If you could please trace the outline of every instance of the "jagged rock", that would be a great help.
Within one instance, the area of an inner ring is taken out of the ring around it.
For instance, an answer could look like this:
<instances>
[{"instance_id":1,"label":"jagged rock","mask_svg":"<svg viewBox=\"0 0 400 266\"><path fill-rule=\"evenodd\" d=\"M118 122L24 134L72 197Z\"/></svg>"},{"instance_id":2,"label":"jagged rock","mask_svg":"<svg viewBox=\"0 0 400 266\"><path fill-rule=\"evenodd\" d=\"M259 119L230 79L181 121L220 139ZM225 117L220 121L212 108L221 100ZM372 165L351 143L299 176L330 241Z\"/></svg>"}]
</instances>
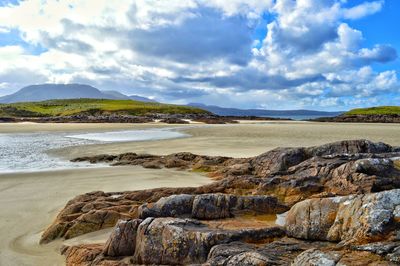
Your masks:
<instances>
[{"instance_id":1,"label":"jagged rock","mask_svg":"<svg viewBox=\"0 0 400 266\"><path fill-rule=\"evenodd\" d=\"M325 247L331 245L328 243L323 243L319 242L313 243L287 238L282 238L284 239L274 241L263 245L257 245L241 242L234 242L227 244L222 244L214 246L211 250L208 256L207 265L232 265L236 266L245 265L289 265L301 252L318 246Z\"/></svg>"},{"instance_id":2,"label":"jagged rock","mask_svg":"<svg viewBox=\"0 0 400 266\"><path fill-rule=\"evenodd\" d=\"M291 208L287 215L286 224L286 229L289 236L313 240L341 241L345 243L360 243L373 242L385 240L397 240L400 217L399 213L400 207L400 189L385 191L371 194L321 199L311 199L298 203Z\"/></svg>"},{"instance_id":3,"label":"jagged rock","mask_svg":"<svg viewBox=\"0 0 400 266\"><path fill-rule=\"evenodd\" d=\"M68 246L63 246L61 249L61 254L65 256L66 258L66 265L95 265L96 260L99 260L99 255L101 255L103 247L102 244L86 244L88 245Z\"/></svg>"},{"instance_id":4,"label":"jagged rock","mask_svg":"<svg viewBox=\"0 0 400 266\"><path fill-rule=\"evenodd\" d=\"M267 241L276 237L283 236L284 231L278 227L261 229L231 231L233 230L221 230L209 228L205 225L195 220L188 219L168 218L148 218L139 225L136 242L136 249L134 259L138 264L164 264L175 265L203 263L207 260L207 256L211 248L215 245L249 238L258 239L262 238Z\"/></svg>"},{"instance_id":5,"label":"jagged rock","mask_svg":"<svg viewBox=\"0 0 400 266\"><path fill-rule=\"evenodd\" d=\"M320 265L329 266L335 266L338 261L340 260L341 256L342 255L337 253L331 252L327 253L316 249L312 249L305 251L302 253L297 257L296 258L291 265L294 266L322 266Z\"/></svg>"},{"instance_id":6,"label":"jagged rock","mask_svg":"<svg viewBox=\"0 0 400 266\"><path fill-rule=\"evenodd\" d=\"M130 218L129 216L125 216L115 211L109 210L110 211L104 210L92 210L82 215L78 218L76 223L68 229L68 230L65 234L66 239L72 238L83 234L95 231L114 226L119 219Z\"/></svg>"},{"instance_id":7,"label":"jagged rock","mask_svg":"<svg viewBox=\"0 0 400 266\"><path fill-rule=\"evenodd\" d=\"M120 220L115 227L113 231L105 245L102 253L106 256L116 257L125 256L130 256L134 255L136 242L136 235L138 227L142 220L138 219L131 220Z\"/></svg>"}]
</instances>

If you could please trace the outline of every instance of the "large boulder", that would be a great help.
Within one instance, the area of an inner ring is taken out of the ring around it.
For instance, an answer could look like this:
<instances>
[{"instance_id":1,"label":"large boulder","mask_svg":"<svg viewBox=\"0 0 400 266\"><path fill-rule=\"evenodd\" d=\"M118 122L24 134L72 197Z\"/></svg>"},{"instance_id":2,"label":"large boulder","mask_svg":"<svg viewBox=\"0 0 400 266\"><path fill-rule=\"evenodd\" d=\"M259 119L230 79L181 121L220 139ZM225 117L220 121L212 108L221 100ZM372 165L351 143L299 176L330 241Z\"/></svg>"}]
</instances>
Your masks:
<instances>
[{"instance_id":1,"label":"large boulder","mask_svg":"<svg viewBox=\"0 0 400 266\"><path fill-rule=\"evenodd\" d=\"M398 240L400 233L399 229L400 223L400 189L393 190L363 195L359 195L321 199L311 199L295 204L290 210L287 215L285 227L289 236L305 239L314 240L325 240L339 242L343 242L344 244L373 242L387 240Z\"/></svg>"},{"instance_id":2,"label":"large boulder","mask_svg":"<svg viewBox=\"0 0 400 266\"><path fill-rule=\"evenodd\" d=\"M277 227L258 229L236 230L222 230L211 228L195 220L190 219L168 218L148 218L140 224L137 232L136 243L136 248L134 258L135 262L142 264L162 264L175 265L204 263L207 259L210 250L213 246L234 241L245 240L252 240L256 242L263 241L270 241L275 238L284 236L284 232L281 228Z\"/></svg>"},{"instance_id":3,"label":"large boulder","mask_svg":"<svg viewBox=\"0 0 400 266\"><path fill-rule=\"evenodd\" d=\"M334 224L339 206L340 203L345 200L345 197L337 197L335 198L311 199L300 202L294 205L286 215L286 226L287 234L293 237L310 240L326 240L329 231L332 225Z\"/></svg>"},{"instance_id":4,"label":"large boulder","mask_svg":"<svg viewBox=\"0 0 400 266\"><path fill-rule=\"evenodd\" d=\"M139 219L131 219L129 220L120 220L114 228L112 233L106 243L103 250L103 254L106 256L116 257L125 256L131 256L135 253L136 238L138 226L143 221Z\"/></svg>"}]
</instances>

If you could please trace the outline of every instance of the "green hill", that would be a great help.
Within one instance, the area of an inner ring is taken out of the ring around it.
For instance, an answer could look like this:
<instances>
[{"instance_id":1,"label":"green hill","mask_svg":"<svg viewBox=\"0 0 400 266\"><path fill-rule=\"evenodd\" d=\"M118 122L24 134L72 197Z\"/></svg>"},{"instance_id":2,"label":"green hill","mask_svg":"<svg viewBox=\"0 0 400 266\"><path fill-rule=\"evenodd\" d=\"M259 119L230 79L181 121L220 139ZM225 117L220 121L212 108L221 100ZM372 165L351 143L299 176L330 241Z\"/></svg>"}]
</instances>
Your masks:
<instances>
[{"instance_id":1,"label":"green hill","mask_svg":"<svg viewBox=\"0 0 400 266\"><path fill-rule=\"evenodd\" d=\"M395 114L399 115L400 113L400 106L382 106L378 107L362 108L353 109L345 113L345 115L395 115Z\"/></svg>"},{"instance_id":2,"label":"green hill","mask_svg":"<svg viewBox=\"0 0 400 266\"><path fill-rule=\"evenodd\" d=\"M168 104L155 103L151 102L143 102L131 100L118 100L96 99L69 99L65 100L51 100L39 102L28 102L8 104L0 104L0 117L43 117L66 116L80 114L116 114L135 115L139 116L143 115L159 113L168 114L196 114L209 113L199 108L198 108Z\"/></svg>"}]
</instances>

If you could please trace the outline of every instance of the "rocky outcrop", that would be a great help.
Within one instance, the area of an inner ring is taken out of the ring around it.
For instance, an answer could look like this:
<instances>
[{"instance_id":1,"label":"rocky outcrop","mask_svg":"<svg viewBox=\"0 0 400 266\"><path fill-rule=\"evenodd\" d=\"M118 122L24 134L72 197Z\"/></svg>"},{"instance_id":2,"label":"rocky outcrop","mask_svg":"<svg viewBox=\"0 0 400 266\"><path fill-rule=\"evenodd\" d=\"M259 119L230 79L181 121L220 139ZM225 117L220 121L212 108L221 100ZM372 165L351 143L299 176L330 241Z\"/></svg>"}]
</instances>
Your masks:
<instances>
[{"instance_id":1,"label":"rocky outcrop","mask_svg":"<svg viewBox=\"0 0 400 266\"><path fill-rule=\"evenodd\" d=\"M198 155L184 152L163 156L130 153L79 158L73 161L105 162L114 165L140 165L151 168L172 168L192 170L205 173L216 180L211 184L195 188L164 188L116 193L93 192L79 196L69 202L42 236L42 244L60 237L69 238L115 225L120 219L107 243L100 247L86 246L64 248L64 252L71 265L115 265L109 263L176 264L241 265L319 265L323 262L327 265L353 265L354 260L363 264L390 265L399 261L400 211L400 148L381 143L376 143L365 140L349 140L314 147L294 148L279 148L251 158L235 158ZM284 227L272 224L279 213L278 223ZM78 255L86 258L79 262Z\"/></svg>"},{"instance_id":2,"label":"rocky outcrop","mask_svg":"<svg viewBox=\"0 0 400 266\"><path fill-rule=\"evenodd\" d=\"M342 115L334 117L323 117L311 120L313 121L322 122L341 122L360 123L400 123L400 115L398 114L391 114L393 115L385 114L386 115L381 114L378 114L374 115Z\"/></svg>"},{"instance_id":3,"label":"rocky outcrop","mask_svg":"<svg viewBox=\"0 0 400 266\"><path fill-rule=\"evenodd\" d=\"M196 188L165 188L118 193L94 192L79 196L69 202L42 236L42 244L59 237L72 237L108 226L112 226L121 218L138 218L138 207L145 204L141 210L155 211L160 204L154 205L160 198L175 195L188 194L189 202L179 201L174 206L180 205L187 213L187 217L192 217L190 209L192 195L221 193L225 194L247 196L261 196L265 195L277 198L279 202L289 206L306 199L316 197L328 197L344 195L363 194L400 188L400 169L399 165L400 149L381 143L375 143L365 140L352 140L333 143L315 147L303 148L279 148L252 158L232 158L216 156L203 156L185 152L162 156L128 153L117 155L102 155L90 157L78 158L74 161L106 162L115 165L125 165L130 164L153 168L167 167L205 172L217 180L214 183ZM180 217L180 208L165 205L164 214L148 214L143 217L156 216L165 216ZM226 199L220 198L221 205ZM103 217L108 219L105 223ZM195 217L200 218L202 214Z\"/></svg>"}]
</instances>

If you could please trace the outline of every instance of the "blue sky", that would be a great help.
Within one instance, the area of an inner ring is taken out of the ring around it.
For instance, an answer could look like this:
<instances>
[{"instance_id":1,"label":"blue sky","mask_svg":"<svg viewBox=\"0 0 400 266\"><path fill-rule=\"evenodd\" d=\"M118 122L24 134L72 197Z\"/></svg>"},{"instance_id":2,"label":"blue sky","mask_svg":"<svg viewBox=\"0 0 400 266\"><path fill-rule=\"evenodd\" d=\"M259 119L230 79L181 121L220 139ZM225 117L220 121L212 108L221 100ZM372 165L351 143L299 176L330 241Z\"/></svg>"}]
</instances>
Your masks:
<instances>
[{"instance_id":1,"label":"blue sky","mask_svg":"<svg viewBox=\"0 0 400 266\"><path fill-rule=\"evenodd\" d=\"M167 1L145 0L126 1L88 0L31 1L0 0L0 95L8 94L30 84L51 83L86 83L105 90L116 90L128 94L140 94L160 101L182 104L194 102L241 108L345 110L357 107L381 105L398 105L400 98L400 85L398 80L400 40L398 32L400 1L394 0L235 0L230 1L212 0L173 0Z\"/></svg>"}]
</instances>

